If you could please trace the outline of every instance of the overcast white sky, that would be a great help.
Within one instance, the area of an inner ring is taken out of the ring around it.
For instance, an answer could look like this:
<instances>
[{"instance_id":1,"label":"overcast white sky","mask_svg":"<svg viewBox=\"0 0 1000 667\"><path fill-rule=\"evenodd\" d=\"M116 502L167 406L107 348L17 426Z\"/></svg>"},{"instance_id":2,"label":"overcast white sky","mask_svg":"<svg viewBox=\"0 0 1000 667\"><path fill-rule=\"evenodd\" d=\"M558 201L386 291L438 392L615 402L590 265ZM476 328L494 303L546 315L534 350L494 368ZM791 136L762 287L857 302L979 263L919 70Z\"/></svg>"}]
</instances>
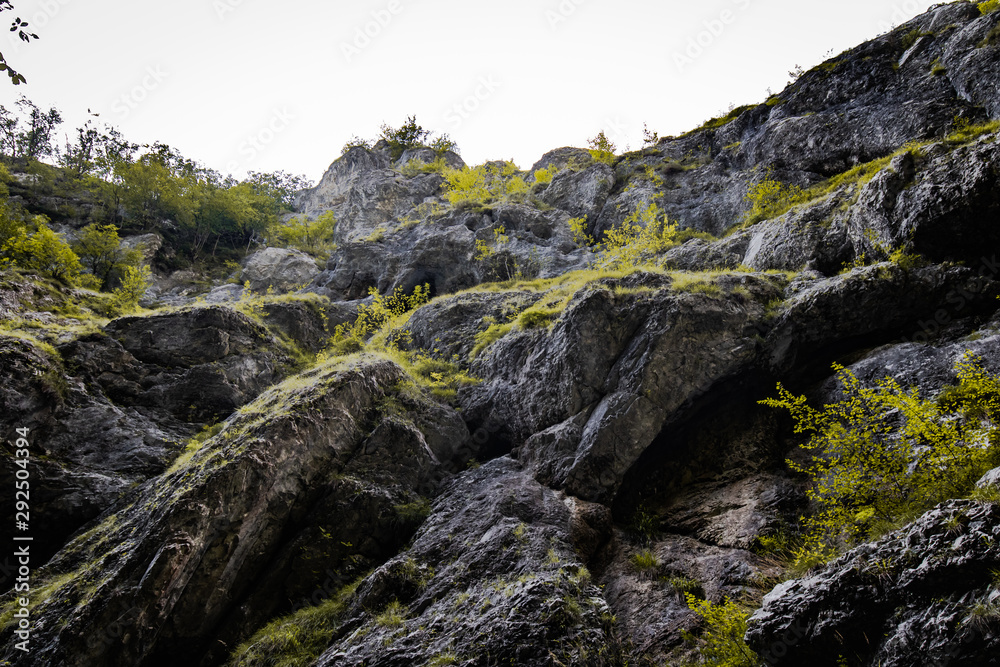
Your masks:
<instances>
[{"instance_id":1,"label":"overcast white sky","mask_svg":"<svg viewBox=\"0 0 1000 667\"><path fill-rule=\"evenodd\" d=\"M14 11L0 13L1 25L19 14L42 38L27 46L0 36L0 50L29 83L16 88L0 80L0 103L10 109L20 92L43 107L57 106L67 120L60 130L67 135L86 121L88 108L138 142L162 141L212 168L241 177L248 171L284 170L317 180L353 134L372 139L383 122L397 127L412 113L424 128L451 134L468 164L509 157L526 169L547 150L566 145L582 146L602 128L620 149L641 147L643 123L663 135L682 133L735 105L764 101L767 89L781 90L796 63L808 68L928 9L931 0L684 0L377 0L324 2L244 0L13 0Z\"/></svg>"}]
</instances>

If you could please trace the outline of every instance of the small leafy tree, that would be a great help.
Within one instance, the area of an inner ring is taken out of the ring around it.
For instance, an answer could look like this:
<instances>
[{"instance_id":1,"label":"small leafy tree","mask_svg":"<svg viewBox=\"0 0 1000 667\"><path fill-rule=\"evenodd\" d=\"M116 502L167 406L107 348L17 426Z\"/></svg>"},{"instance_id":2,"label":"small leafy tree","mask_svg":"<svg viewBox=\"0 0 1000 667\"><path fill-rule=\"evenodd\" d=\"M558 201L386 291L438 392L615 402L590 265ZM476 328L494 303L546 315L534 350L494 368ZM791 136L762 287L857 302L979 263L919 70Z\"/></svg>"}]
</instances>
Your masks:
<instances>
[{"instance_id":1,"label":"small leafy tree","mask_svg":"<svg viewBox=\"0 0 1000 667\"><path fill-rule=\"evenodd\" d=\"M71 172L78 179L93 172L96 167L96 158L99 145L100 133L93 127L92 122L88 120L84 126L77 129L77 143L72 143L67 139L65 150L60 157L60 164Z\"/></svg>"},{"instance_id":2,"label":"small leafy tree","mask_svg":"<svg viewBox=\"0 0 1000 667\"><path fill-rule=\"evenodd\" d=\"M980 476L997 462L997 425L1000 415L1000 379L984 372L976 358L968 356L958 364L959 385L937 402L921 398L917 390L906 390L890 377L865 387L849 369L834 365L845 398L817 410L808 405L805 396L795 396L778 384L778 397L762 400L761 404L788 410L795 422L795 432L811 434L803 449L813 454L808 463L787 462L792 469L808 475L814 482L807 496L817 504L818 511L803 520L807 535L803 546L795 552L796 565L805 567L828 560L844 550L947 499L967 494Z\"/></svg>"},{"instance_id":3,"label":"small leafy tree","mask_svg":"<svg viewBox=\"0 0 1000 667\"><path fill-rule=\"evenodd\" d=\"M327 352L334 355L351 353L363 349L366 340L374 333L387 325L394 319L430 301L430 284L416 286L411 294L407 295L402 287L397 287L390 295L382 296L374 286L368 290L373 300L371 304L360 304L354 323L346 323L336 326Z\"/></svg>"},{"instance_id":4,"label":"small leafy tree","mask_svg":"<svg viewBox=\"0 0 1000 667\"><path fill-rule=\"evenodd\" d=\"M606 164L613 165L615 158L616 147L606 136L603 130L594 137L588 140L589 150L591 157L595 160Z\"/></svg>"},{"instance_id":5,"label":"small leafy tree","mask_svg":"<svg viewBox=\"0 0 1000 667\"><path fill-rule=\"evenodd\" d=\"M11 242L10 250L16 264L72 286L75 283L82 269L79 259L68 244L57 234L47 226L44 216L35 216L36 231L29 236L22 233Z\"/></svg>"},{"instance_id":6,"label":"small leafy tree","mask_svg":"<svg viewBox=\"0 0 1000 667\"><path fill-rule=\"evenodd\" d=\"M643 128L643 143L644 147L648 146L652 146L656 145L659 141L659 134L655 131L651 131L648 127L646 123L644 123Z\"/></svg>"},{"instance_id":7,"label":"small leafy tree","mask_svg":"<svg viewBox=\"0 0 1000 667\"><path fill-rule=\"evenodd\" d=\"M55 128L64 121L60 113L54 106L45 112L32 102L22 95L16 104L20 109L25 121L25 128L19 131L17 137L18 156L31 159L38 159L52 155L57 150L53 142Z\"/></svg>"},{"instance_id":8,"label":"small leafy tree","mask_svg":"<svg viewBox=\"0 0 1000 667\"><path fill-rule=\"evenodd\" d=\"M129 314L135 311L150 282L151 274L149 267L125 266L119 285L113 292L113 304L116 311L121 315Z\"/></svg>"},{"instance_id":9,"label":"small leafy tree","mask_svg":"<svg viewBox=\"0 0 1000 667\"><path fill-rule=\"evenodd\" d=\"M302 190L312 187L312 181L303 175L293 175L280 170L275 172L258 172L250 171L243 183L247 184L255 194L268 198L274 203L275 213L294 210L296 194Z\"/></svg>"},{"instance_id":10,"label":"small leafy tree","mask_svg":"<svg viewBox=\"0 0 1000 667\"><path fill-rule=\"evenodd\" d=\"M595 242L593 238L588 231L587 226L587 219L585 215L584 217L572 218L568 220L568 225L573 235L574 242L581 247L586 247L593 246Z\"/></svg>"},{"instance_id":11,"label":"small leafy tree","mask_svg":"<svg viewBox=\"0 0 1000 667\"><path fill-rule=\"evenodd\" d=\"M438 155L442 155L446 152L450 152L459 153L459 149L457 143L446 133L442 133L441 135L431 140L429 146L436 151Z\"/></svg>"},{"instance_id":12,"label":"small leafy tree","mask_svg":"<svg viewBox=\"0 0 1000 667\"><path fill-rule=\"evenodd\" d=\"M74 248L82 263L100 282L100 289L107 290L114 281L120 281L126 273L128 268L136 268L142 259L140 251L122 247L117 228L113 225L100 225L93 223L83 228Z\"/></svg>"},{"instance_id":13,"label":"small leafy tree","mask_svg":"<svg viewBox=\"0 0 1000 667\"><path fill-rule=\"evenodd\" d=\"M396 161L406 150L425 145L431 131L426 130L417 123L415 116L409 116L404 124L398 128L393 128L386 124L381 125L380 138L389 143L391 158Z\"/></svg>"},{"instance_id":14,"label":"small leafy tree","mask_svg":"<svg viewBox=\"0 0 1000 667\"><path fill-rule=\"evenodd\" d=\"M45 112L22 94L15 104L17 111L13 112L0 105L0 150L10 157L36 160L54 154L57 148L53 143L55 128L63 122L61 113L54 107Z\"/></svg>"},{"instance_id":15,"label":"small leafy tree","mask_svg":"<svg viewBox=\"0 0 1000 667\"><path fill-rule=\"evenodd\" d=\"M287 246L296 248L315 255L329 250L336 226L336 220L332 211L328 211L313 219L303 216L296 216L277 229L278 236Z\"/></svg>"}]
</instances>

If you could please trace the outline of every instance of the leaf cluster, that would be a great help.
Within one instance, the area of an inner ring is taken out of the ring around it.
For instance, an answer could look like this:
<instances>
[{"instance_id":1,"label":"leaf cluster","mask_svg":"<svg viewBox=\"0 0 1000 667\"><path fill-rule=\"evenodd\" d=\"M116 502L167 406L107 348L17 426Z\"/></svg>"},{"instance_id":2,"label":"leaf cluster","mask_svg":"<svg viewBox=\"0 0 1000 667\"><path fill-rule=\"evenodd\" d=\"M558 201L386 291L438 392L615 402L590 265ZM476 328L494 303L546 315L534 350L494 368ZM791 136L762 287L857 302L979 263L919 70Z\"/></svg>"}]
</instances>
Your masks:
<instances>
[{"instance_id":1,"label":"leaf cluster","mask_svg":"<svg viewBox=\"0 0 1000 667\"><path fill-rule=\"evenodd\" d=\"M761 400L762 404L790 411L797 432L811 436L802 448L811 455L807 463L788 460L788 466L813 480L808 495L819 509L804 520L805 542L795 553L796 566L807 566L829 560L842 551L924 511L943 501L970 493L979 477L997 462L997 425L1000 421L1000 379L985 372L977 359L968 355L957 365L958 386L945 391L937 401L922 398L916 389L905 389L889 377L865 387L849 369L834 365L844 398L815 410L804 397L794 395L778 384L778 397Z\"/></svg>"}]
</instances>

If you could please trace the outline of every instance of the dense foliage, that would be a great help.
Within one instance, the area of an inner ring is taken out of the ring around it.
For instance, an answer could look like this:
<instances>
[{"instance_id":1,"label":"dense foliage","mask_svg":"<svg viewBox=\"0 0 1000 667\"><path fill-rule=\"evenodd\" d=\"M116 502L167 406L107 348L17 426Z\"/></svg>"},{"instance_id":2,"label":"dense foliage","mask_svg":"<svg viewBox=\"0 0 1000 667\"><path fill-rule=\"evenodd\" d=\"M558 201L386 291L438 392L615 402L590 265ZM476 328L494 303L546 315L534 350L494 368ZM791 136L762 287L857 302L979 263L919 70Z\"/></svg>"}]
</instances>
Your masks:
<instances>
[{"instance_id":1,"label":"dense foliage","mask_svg":"<svg viewBox=\"0 0 1000 667\"><path fill-rule=\"evenodd\" d=\"M905 389L888 377L869 387L862 384L849 369L835 366L844 398L817 410L808 405L805 396L795 396L779 384L778 397L763 400L762 404L788 410L795 422L795 432L811 435L804 447L811 456L807 463L788 461L791 469L808 475L814 483L808 493L819 509L804 521L805 543L793 553L797 564L803 567L826 561L846 549L922 513L939 502L968 494L981 475L1000 462L998 443L1000 416L1000 378L986 372L974 357L967 356L957 366L958 385L943 392L937 401L921 397L917 391Z\"/></svg>"},{"instance_id":2,"label":"dense foliage","mask_svg":"<svg viewBox=\"0 0 1000 667\"><path fill-rule=\"evenodd\" d=\"M163 236L170 251L154 261L165 269L181 268L194 263L217 263L237 259L255 244L280 232L281 220L292 208L295 193L311 184L303 177L279 172L269 173L251 172L241 181L200 165L164 143L140 145L129 141L114 127L97 128L90 120L61 148L55 144L56 129L63 119L57 109L42 110L22 96L13 111L0 106L0 158L12 170L26 175L36 192L72 200L92 201L95 205L87 214L90 222L76 248L84 264L106 290L118 277L121 261L107 257L116 235L155 232ZM28 213L8 207L8 214L24 219L29 235L47 221L34 221ZM59 168L40 162L43 158L55 159ZM44 230L35 244L43 244L46 237ZM14 257L12 247L4 255L9 260ZM305 243L316 245L311 234ZM72 268L60 272L71 277Z\"/></svg>"}]
</instances>

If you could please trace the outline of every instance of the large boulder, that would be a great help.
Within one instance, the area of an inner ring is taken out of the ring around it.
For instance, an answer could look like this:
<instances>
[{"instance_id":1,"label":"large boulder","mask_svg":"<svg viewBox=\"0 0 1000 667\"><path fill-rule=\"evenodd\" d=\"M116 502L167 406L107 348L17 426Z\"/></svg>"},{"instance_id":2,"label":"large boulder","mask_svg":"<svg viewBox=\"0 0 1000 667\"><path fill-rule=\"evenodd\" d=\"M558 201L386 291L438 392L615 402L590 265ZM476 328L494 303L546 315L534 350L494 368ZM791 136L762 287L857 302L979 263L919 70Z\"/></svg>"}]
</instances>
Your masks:
<instances>
[{"instance_id":1,"label":"large boulder","mask_svg":"<svg viewBox=\"0 0 1000 667\"><path fill-rule=\"evenodd\" d=\"M768 665L836 665L841 657L850 664L879 665L887 667L933 664L995 665L1000 646L1000 636L993 632L998 596L991 574L1000 564L1000 505L973 501L949 501L928 512L913 523L874 542L857 547L807 577L782 583L764 597L763 606L750 618L747 641ZM977 604L987 611L977 616Z\"/></svg>"},{"instance_id":2,"label":"large boulder","mask_svg":"<svg viewBox=\"0 0 1000 667\"><path fill-rule=\"evenodd\" d=\"M263 292L271 288L277 291L284 292L300 288L310 283L320 271L314 259L305 253L295 250L269 247L254 253L246 258L240 277L241 282L249 282L251 291Z\"/></svg>"},{"instance_id":3,"label":"large boulder","mask_svg":"<svg viewBox=\"0 0 1000 667\"><path fill-rule=\"evenodd\" d=\"M386 559L404 544L415 527L411 506L420 490L431 494L467 433L457 415L418 398L397 393L403 371L389 361L369 360L352 367L333 364L316 370L302 381L279 385L251 408L231 417L217 434L155 481L138 487L116 512L76 541L35 576L56 582L52 595L37 599L31 655L17 657L19 664L91 665L96 664L164 665L181 659L218 661L225 657L225 644L233 646L271 615L290 610L289 593L308 599L317 571L328 569L349 578ZM111 641L93 629L114 626L127 611L129 628L125 639ZM5 659L15 658L10 626L5 631ZM344 520L348 511L358 513L353 520Z\"/></svg>"}]
</instances>

